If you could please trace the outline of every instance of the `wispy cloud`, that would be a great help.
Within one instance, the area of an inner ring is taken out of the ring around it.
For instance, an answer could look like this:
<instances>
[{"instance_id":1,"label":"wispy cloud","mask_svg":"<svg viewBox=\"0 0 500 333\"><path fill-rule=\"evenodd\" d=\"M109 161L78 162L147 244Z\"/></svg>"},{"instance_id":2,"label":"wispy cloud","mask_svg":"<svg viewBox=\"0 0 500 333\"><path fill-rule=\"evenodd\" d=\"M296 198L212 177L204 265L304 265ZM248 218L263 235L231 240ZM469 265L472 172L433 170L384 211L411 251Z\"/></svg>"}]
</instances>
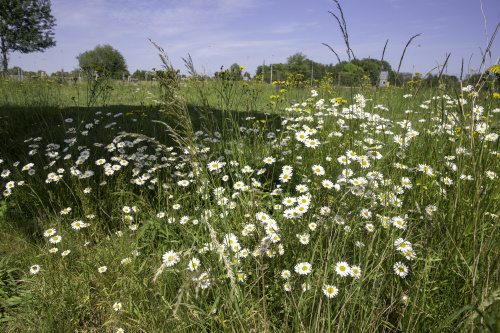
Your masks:
<instances>
[{"instance_id":1,"label":"wispy cloud","mask_svg":"<svg viewBox=\"0 0 500 333\"><path fill-rule=\"evenodd\" d=\"M225 27L228 21L235 19L245 14L245 10L258 7L263 4L259 1L204 0L166 1L106 1L98 0L82 1L68 0L64 1L58 0L53 2L57 10L53 12L58 18L58 26L64 28L87 28L89 34L97 33L103 36L114 36L114 30L119 29L122 34L131 33L141 33L148 32L153 35L162 36L177 36L186 32L199 31L201 26L204 30L210 30Z\"/></svg>"},{"instance_id":2,"label":"wispy cloud","mask_svg":"<svg viewBox=\"0 0 500 333\"><path fill-rule=\"evenodd\" d=\"M271 28L266 31L266 33L271 34L289 34L301 31L305 31L311 28L312 27L317 25L317 24L313 22L309 23L298 22L294 22L292 23L280 24L272 26Z\"/></svg>"}]
</instances>

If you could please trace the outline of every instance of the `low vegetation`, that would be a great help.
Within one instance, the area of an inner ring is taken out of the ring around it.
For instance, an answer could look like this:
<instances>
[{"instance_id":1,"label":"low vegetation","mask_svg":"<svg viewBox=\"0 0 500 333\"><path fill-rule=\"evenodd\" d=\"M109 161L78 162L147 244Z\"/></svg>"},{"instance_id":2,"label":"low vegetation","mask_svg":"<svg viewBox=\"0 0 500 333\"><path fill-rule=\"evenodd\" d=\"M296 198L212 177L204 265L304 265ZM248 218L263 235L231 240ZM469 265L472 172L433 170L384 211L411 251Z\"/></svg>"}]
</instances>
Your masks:
<instances>
[{"instance_id":1,"label":"low vegetation","mask_svg":"<svg viewBox=\"0 0 500 333\"><path fill-rule=\"evenodd\" d=\"M499 227L500 199L498 136L500 95L494 91L494 69L479 81L456 88L441 85L430 90L417 83L391 88L375 88L368 83L358 88L343 88L326 78L311 88L290 79L269 86L261 81L234 81L221 72L215 80L202 80L196 74L190 59L185 59L191 78L181 82L163 51L159 48L165 68L156 72L156 84L114 82L105 75L87 75L88 83L60 83L41 80L20 83L8 80L1 82L0 163L3 198L0 202L1 243L0 278L0 319L3 331L42 332L100 331L113 332L197 331L300 332L333 331L364 332L497 331L500 319Z\"/></svg>"}]
</instances>

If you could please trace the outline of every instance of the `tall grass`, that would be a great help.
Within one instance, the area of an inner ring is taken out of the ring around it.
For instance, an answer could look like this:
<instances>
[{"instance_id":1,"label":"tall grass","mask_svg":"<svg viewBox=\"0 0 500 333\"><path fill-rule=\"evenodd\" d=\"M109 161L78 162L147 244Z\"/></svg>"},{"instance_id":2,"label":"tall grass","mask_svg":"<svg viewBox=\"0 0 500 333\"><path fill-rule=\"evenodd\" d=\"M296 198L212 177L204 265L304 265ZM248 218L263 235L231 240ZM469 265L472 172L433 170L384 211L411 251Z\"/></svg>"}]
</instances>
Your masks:
<instances>
[{"instance_id":1,"label":"tall grass","mask_svg":"<svg viewBox=\"0 0 500 333\"><path fill-rule=\"evenodd\" d=\"M4 331L66 332L71 331L195 331L351 331L417 332L498 329L499 243L499 153L497 131L500 100L491 93L467 87L460 91L419 90L415 87L387 89L364 88L343 90L327 79L311 90L287 84L270 86L257 82L246 84L219 76L219 80L179 82L164 50L158 48L165 67L157 72L157 86L112 84L111 98L98 107L89 107L84 85L72 84L60 86L52 82L3 83L1 147L3 196L1 212L2 261L1 312ZM188 69L195 74L191 58L187 58Z\"/></svg>"}]
</instances>

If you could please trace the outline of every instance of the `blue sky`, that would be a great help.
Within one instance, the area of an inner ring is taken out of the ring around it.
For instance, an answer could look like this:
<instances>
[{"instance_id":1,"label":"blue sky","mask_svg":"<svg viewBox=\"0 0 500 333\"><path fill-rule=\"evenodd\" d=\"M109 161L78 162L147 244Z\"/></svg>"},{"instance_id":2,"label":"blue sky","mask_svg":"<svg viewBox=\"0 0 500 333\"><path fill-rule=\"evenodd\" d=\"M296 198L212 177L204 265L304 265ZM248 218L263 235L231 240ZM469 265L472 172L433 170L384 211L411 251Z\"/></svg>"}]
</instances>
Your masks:
<instances>
[{"instance_id":1,"label":"blue sky","mask_svg":"<svg viewBox=\"0 0 500 333\"><path fill-rule=\"evenodd\" d=\"M92 49L99 44L109 44L122 53L131 72L140 69L150 70L161 66L156 50L147 38L150 38L166 50L175 67L186 73L182 58L190 54L198 71L210 74L235 62L244 66L253 75L258 65L285 62L288 56L301 52L314 61L322 63L337 63L336 57L322 43L327 43L337 52L342 60L347 60L346 49L338 24L328 12L339 13L334 2L329 0L98 0L52 0L52 14L56 19L55 38L58 45L43 52L29 54L11 53L9 67L19 66L25 70L45 70L49 73L62 69L69 71L79 66L75 57L80 53ZM447 74L459 75L464 60L464 72L479 68L482 56L487 44L485 30L489 40L500 20L500 0L482 0L483 16L480 0L340 0L346 22L351 46L357 58L369 57L380 59L385 42L389 39L384 58L396 69L405 45L411 36L421 33L408 48L400 71L426 73L445 61L447 53L451 53ZM487 61L487 68L500 58L500 31Z\"/></svg>"}]
</instances>

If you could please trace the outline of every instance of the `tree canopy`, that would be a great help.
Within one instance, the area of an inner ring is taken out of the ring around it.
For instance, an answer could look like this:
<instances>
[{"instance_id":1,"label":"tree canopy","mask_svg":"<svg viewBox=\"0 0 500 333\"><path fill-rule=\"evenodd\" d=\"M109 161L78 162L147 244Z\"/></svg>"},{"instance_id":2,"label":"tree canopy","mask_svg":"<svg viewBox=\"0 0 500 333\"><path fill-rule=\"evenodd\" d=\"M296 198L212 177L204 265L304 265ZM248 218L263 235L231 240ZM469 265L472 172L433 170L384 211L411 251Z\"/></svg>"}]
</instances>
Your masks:
<instances>
[{"instance_id":1,"label":"tree canopy","mask_svg":"<svg viewBox=\"0 0 500 333\"><path fill-rule=\"evenodd\" d=\"M89 66L98 66L102 67L111 72L112 77L117 78L121 78L123 73L128 74L126 62L122 54L111 46L106 44L107 45L98 45L92 50L87 51L79 54L76 58L78 61L81 68Z\"/></svg>"},{"instance_id":2,"label":"tree canopy","mask_svg":"<svg viewBox=\"0 0 500 333\"><path fill-rule=\"evenodd\" d=\"M54 38L53 29L55 25L55 20L51 13L51 4L50 0L0 0L0 46L2 54L2 62L3 72L7 72L8 66L8 53L16 51L23 53L29 53L43 51L48 48L56 45Z\"/></svg>"},{"instance_id":3,"label":"tree canopy","mask_svg":"<svg viewBox=\"0 0 500 333\"><path fill-rule=\"evenodd\" d=\"M233 63L230 67L231 75L230 73L230 78L233 80L242 80L243 76L242 75L242 69L240 65L236 63Z\"/></svg>"},{"instance_id":4,"label":"tree canopy","mask_svg":"<svg viewBox=\"0 0 500 333\"><path fill-rule=\"evenodd\" d=\"M286 63L290 71L296 74L299 74L306 75L310 67L308 63L309 62L306 55L301 52L298 52L293 55L288 57L287 59L287 63Z\"/></svg>"}]
</instances>

